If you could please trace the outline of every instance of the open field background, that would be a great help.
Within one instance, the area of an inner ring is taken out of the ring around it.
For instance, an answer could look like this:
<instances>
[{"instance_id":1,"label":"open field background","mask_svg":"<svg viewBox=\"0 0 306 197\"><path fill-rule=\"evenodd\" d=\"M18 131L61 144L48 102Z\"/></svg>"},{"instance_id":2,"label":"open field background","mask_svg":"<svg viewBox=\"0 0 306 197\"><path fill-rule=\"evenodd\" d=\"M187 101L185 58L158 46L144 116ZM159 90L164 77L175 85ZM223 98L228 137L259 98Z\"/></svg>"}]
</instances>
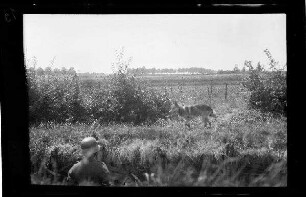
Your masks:
<instances>
[{"instance_id":1,"label":"open field background","mask_svg":"<svg viewBox=\"0 0 306 197\"><path fill-rule=\"evenodd\" d=\"M205 128L200 119L195 119L191 125L191 129L186 128L183 121L176 119L170 120L156 116L156 121L149 123L132 124L121 120L106 123L104 119L99 119L94 115L86 121L72 121L70 117L66 121L59 123L55 121L43 122L30 125L30 152L32 165L31 169L32 173L31 179L33 184L66 184L65 180L69 168L76 162L81 159L79 142L86 136L95 136L103 147L100 154L100 159L106 163L113 175L116 185L139 186L171 186L175 185L192 186L287 186L287 121L285 117L275 117L247 108L247 102L249 98L249 92L240 83L243 75L185 76L164 76L136 78L146 87L145 92L151 92L151 98L155 98L152 94L162 95L159 99L163 100L166 105L169 98L187 105L203 103L210 104L219 116L216 120L212 119L212 128ZM101 104L99 110L103 108L110 88L109 77L90 79L79 79L74 76L63 80L62 84L66 85L70 91L69 85L77 83L77 100L80 100L81 105L93 110L95 106ZM38 76L42 88L45 80L54 82L54 78L42 78ZM161 112L152 110L144 113L156 114ZM102 109L102 113L113 113ZM227 83L227 96L225 97L226 87ZM70 94L72 98L76 94ZM57 82L62 80L57 78Z\"/></svg>"}]
</instances>

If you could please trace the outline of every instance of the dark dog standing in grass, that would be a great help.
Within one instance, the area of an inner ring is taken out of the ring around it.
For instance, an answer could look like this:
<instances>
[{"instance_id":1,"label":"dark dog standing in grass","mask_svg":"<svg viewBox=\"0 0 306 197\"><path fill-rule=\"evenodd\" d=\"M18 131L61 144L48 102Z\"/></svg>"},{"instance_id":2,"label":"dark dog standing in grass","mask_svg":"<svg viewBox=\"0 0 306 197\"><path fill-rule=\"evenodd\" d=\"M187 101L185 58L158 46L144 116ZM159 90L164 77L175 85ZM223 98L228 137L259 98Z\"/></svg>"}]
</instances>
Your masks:
<instances>
[{"instance_id":1,"label":"dark dog standing in grass","mask_svg":"<svg viewBox=\"0 0 306 197\"><path fill-rule=\"evenodd\" d=\"M100 161L98 161L98 153L100 149L100 145L98 145L98 143L95 138L91 137L87 137L81 141L81 149L83 157L83 159L79 162L73 165L71 169L69 170L67 180L69 184L74 185L94 185L109 186L111 185L110 180L110 173L105 163Z\"/></svg>"}]
</instances>

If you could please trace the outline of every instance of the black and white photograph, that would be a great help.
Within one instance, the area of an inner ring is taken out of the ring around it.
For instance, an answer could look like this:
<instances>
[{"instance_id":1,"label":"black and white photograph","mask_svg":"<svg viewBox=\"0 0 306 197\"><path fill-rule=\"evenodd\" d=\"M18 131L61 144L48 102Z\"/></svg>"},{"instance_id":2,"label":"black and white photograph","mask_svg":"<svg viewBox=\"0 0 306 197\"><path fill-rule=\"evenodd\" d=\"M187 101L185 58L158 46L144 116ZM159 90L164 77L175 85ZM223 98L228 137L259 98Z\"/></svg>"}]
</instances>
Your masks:
<instances>
[{"instance_id":1,"label":"black and white photograph","mask_svg":"<svg viewBox=\"0 0 306 197\"><path fill-rule=\"evenodd\" d=\"M167 187L171 186L216 187L287 187L287 61L286 14L278 13L266 13L264 14L24 14L23 19L23 44L29 102L29 143L31 174L31 185L65 185L115 187Z\"/></svg>"}]
</instances>

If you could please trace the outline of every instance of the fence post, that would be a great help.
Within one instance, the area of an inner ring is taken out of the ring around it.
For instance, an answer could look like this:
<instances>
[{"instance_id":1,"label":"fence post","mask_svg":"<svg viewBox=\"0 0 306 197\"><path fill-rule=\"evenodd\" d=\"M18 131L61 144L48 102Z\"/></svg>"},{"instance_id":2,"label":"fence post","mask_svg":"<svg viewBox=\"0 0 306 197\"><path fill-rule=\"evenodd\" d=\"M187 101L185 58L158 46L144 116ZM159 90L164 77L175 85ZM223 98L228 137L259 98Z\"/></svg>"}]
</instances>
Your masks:
<instances>
[{"instance_id":1,"label":"fence post","mask_svg":"<svg viewBox=\"0 0 306 197\"><path fill-rule=\"evenodd\" d=\"M225 83L225 99L227 102L227 89L228 91L227 85L229 84Z\"/></svg>"},{"instance_id":2,"label":"fence post","mask_svg":"<svg viewBox=\"0 0 306 197\"><path fill-rule=\"evenodd\" d=\"M211 102L211 98L209 86L207 86L207 90L209 99L210 104Z\"/></svg>"},{"instance_id":3,"label":"fence post","mask_svg":"<svg viewBox=\"0 0 306 197\"><path fill-rule=\"evenodd\" d=\"M211 79L210 88L210 105L211 107L211 103L213 90L212 85L213 87L212 83L213 81Z\"/></svg>"},{"instance_id":4,"label":"fence post","mask_svg":"<svg viewBox=\"0 0 306 197\"><path fill-rule=\"evenodd\" d=\"M210 90L212 96L213 91L212 87L213 87L212 81L211 79L211 83Z\"/></svg>"}]
</instances>

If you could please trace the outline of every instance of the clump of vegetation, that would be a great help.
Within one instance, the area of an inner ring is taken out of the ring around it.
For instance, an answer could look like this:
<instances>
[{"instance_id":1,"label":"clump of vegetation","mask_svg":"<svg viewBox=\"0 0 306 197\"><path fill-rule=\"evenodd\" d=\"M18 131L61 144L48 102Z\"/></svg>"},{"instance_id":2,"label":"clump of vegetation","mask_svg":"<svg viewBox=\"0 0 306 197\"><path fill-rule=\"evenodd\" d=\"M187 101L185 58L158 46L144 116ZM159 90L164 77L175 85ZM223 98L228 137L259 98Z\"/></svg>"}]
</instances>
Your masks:
<instances>
[{"instance_id":1,"label":"clump of vegetation","mask_svg":"<svg viewBox=\"0 0 306 197\"><path fill-rule=\"evenodd\" d=\"M78 78L73 68L72 68L67 71L63 68L62 71L52 71L50 67L46 67L45 71L40 68L36 69L32 67L27 70L28 87L29 103L29 120L30 124L37 124L49 122L56 122L60 123L71 122L81 122L86 120L87 115L85 107L82 105L80 95L80 90Z\"/></svg>"},{"instance_id":2,"label":"clump of vegetation","mask_svg":"<svg viewBox=\"0 0 306 197\"><path fill-rule=\"evenodd\" d=\"M245 64L246 67L249 68L250 73L248 77L243 83L244 87L246 87L251 93L249 100L249 107L254 109L258 109L265 113L269 112L275 115L280 115L287 116L287 95L286 72L284 69L277 68L279 63L275 61L272 56L268 49L264 51L269 59L270 63L269 63L271 71L264 71L263 67L259 62L255 69L251 61L246 61Z\"/></svg>"},{"instance_id":3,"label":"clump of vegetation","mask_svg":"<svg viewBox=\"0 0 306 197\"><path fill-rule=\"evenodd\" d=\"M170 108L170 101L166 94L163 94L148 88L135 79L135 77L128 74L127 70L129 62L122 62L123 55L122 51L118 53L117 59L119 60L112 66L119 70L115 73L114 73L111 79L111 84L110 93L111 97L110 101L116 103L113 111L116 116L115 118L116 122L125 122L132 123L137 125L143 123L147 124L151 124L155 122L159 119L164 119L168 113Z\"/></svg>"},{"instance_id":4,"label":"clump of vegetation","mask_svg":"<svg viewBox=\"0 0 306 197\"><path fill-rule=\"evenodd\" d=\"M32 68L28 69L27 75L28 83L29 105L29 122L36 125L48 122L63 123L67 122L74 123L90 123L97 121L101 124L105 124L115 122L120 122L131 123L136 125L143 124L151 124L155 122L159 119L164 119L169 111L170 105L170 101L167 95L153 90L149 89L138 81L132 76L127 73L128 62L123 62L123 52L121 51L118 56L118 60L113 66L118 70L106 80L103 87L98 84L94 85L82 83L72 67L69 71L53 71L48 67L45 71L40 68L36 69Z\"/></svg>"}]
</instances>

